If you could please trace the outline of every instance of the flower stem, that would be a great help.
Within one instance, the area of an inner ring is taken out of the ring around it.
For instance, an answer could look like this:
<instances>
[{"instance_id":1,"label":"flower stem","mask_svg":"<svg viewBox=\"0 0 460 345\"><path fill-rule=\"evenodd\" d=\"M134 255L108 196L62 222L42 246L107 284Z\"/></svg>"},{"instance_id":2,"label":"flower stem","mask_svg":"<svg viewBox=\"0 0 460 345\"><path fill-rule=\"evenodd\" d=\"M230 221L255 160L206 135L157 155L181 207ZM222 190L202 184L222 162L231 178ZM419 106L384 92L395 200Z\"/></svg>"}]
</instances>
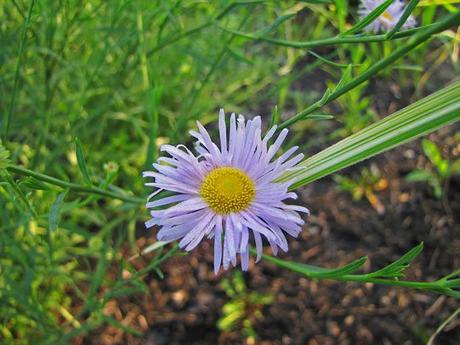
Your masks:
<instances>
[{"instance_id":1,"label":"flower stem","mask_svg":"<svg viewBox=\"0 0 460 345\"><path fill-rule=\"evenodd\" d=\"M62 188L71 190L76 192L101 195L102 196L120 200L130 203L140 204L145 202L144 199L115 192L110 191L100 188L87 186L66 181L58 179L54 177L39 173L32 170L27 169L23 167L15 165L11 165L6 169L9 171L20 175L32 177L36 179Z\"/></svg>"}]
</instances>

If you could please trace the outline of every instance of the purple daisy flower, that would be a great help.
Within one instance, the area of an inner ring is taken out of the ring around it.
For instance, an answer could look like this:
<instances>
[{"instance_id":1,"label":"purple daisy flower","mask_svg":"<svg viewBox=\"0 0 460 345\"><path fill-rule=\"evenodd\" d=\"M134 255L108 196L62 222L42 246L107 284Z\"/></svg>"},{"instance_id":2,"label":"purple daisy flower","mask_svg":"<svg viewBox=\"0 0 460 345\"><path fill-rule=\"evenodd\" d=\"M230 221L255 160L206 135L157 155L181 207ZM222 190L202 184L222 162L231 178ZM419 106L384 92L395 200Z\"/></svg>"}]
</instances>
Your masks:
<instances>
[{"instance_id":1,"label":"purple daisy flower","mask_svg":"<svg viewBox=\"0 0 460 345\"><path fill-rule=\"evenodd\" d=\"M395 0L382 14L367 26L366 25L365 31L378 33L379 32L384 32L393 29L401 17L403 13L406 8L405 0ZM359 18L362 19L372 12L375 8L381 5L385 0L361 0L358 11ZM416 26L416 21L414 17L410 15L402 27L403 30L407 30Z\"/></svg>"},{"instance_id":2,"label":"purple daisy flower","mask_svg":"<svg viewBox=\"0 0 460 345\"><path fill-rule=\"evenodd\" d=\"M152 166L157 170L144 172L143 177L153 177L154 181L145 184L158 189L149 196L146 206L150 211L152 218L145 223L147 228L157 225L161 227L157 235L158 240L169 242L180 239L179 246L187 251L194 249L205 237L214 239L214 270L217 275L222 263L225 270L231 265L236 266L237 254L240 254L242 270L247 270L249 258L248 240L253 236L259 261L263 250L263 237L267 240L275 256L280 248L287 252L288 246L285 233L295 237L299 234L304 223L298 212L310 212L304 207L285 204L284 200L297 198L296 194L287 190L294 181L281 183L276 181L280 176L297 165L303 158L303 153L290 158L299 147L292 147L277 158L274 157L287 136L288 130L283 129L271 146L267 144L276 131L276 126L272 127L262 139L260 115L247 122L241 114L237 119L233 113L230 118L229 133L227 129L224 111L220 109L219 119L220 149L211 139L205 128L198 122L198 132L192 130L190 134L197 139L196 145L197 157L184 145L173 146L169 145L161 145L161 151L167 152L171 157L162 157ZM175 194L153 201L149 201L161 191L169 191Z\"/></svg>"}]
</instances>

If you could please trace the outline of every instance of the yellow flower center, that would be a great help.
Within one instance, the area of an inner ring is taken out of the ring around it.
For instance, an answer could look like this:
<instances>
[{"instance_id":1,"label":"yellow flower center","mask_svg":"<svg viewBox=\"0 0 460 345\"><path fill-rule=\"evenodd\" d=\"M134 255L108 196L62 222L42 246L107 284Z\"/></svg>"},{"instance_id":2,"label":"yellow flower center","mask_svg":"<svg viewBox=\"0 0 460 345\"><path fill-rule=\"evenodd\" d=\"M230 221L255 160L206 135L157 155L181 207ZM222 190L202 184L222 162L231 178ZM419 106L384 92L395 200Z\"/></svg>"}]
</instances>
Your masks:
<instances>
[{"instance_id":1,"label":"yellow flower center","mask_svg":"<svg viewBox=\"0 0 460 345\"><path fill-rule=\"evenodd\" d=\"M382 17L390 21L394 20L394 18L388 11L384 11L386 12L383 12Z\"/></svg>"},{"instance_id":2,"label":"yellow flower center","mask_svg":"<svg viewBox=\"0 0 460 345\"><path fill-rule=\"evenodd\" d=\"M228 167L221 167L213 170L206 176L200 188L199 192L201 196L207 203L212 210L219 214L227 214L240 211L246 209L255 197L256 190L253 182L247 174L238 168Z\"/></svg>"}]
</instances>

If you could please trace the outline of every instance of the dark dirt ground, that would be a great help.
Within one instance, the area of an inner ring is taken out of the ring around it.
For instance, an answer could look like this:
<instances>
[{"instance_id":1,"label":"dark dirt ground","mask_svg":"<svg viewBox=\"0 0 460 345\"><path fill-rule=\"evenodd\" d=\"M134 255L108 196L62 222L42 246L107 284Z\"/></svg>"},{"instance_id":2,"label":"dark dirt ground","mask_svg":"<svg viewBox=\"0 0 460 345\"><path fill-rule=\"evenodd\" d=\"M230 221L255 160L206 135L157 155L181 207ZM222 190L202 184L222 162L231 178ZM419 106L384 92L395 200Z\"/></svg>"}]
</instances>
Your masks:
<instances>
[{"instance_id":1,"label":"dark dirt ground","mask_svg":"<svg viewBox=\"0 0 460 345\"><path fill-rule=\"evenodd\" d=\"M376 195L385 207L385 213L380 216L367 200L354 201L348 193L338 191L335 183L329 178L318 181L299 191L312 213L300 238L290 240L290 251L280 257L320 266L333 267L344 264L364 255L370 256L364 271L374 270L394 260L421 241L425 242L425 249L408 270L405 278L415 280L431 280L449 273L460 266L460 178L450 180L447 200L443 202L435 198L430 187L426 184L405 182L403 177L415 167L427 164L420 152L420 145L417 141L373 159L372 163L377 165L389 186ZM278 344L423 344L434 331L460 304L452 298L408 289L365 284L310 280L265 262L256 265L252 263L244 278L249 289L270 294L274 297L273 302L262 309L262 317L253 317L253 324L258 336L257 344L273 345ZM139 338L109 327L93 332L83 344L133 344L156 345L179 344L246 344L240 329L222 333L215 327L223 305L228 300L220 283L222 277L230 277L230 272L221 273L216 278L212 271L212 242L205 242L191 255L174 257L163 264L164 280L160 280L153 274L144 278L150 287L150 294L111 301L107 306L107 311L120 321L143 332L144 336ZM451 137L455 130L451 127L438 132L429 138L444 143L444 155L458 158L460 147ZM437 338L435 344L460 344L460 320L456 319ZM369 164L365 162L343 173L350 176ZM146 257L138 261L139 268L145 266L150 260ZM146 238L140 238L139 247L145 247ZM154 234L150 232L148 241L152 243Z\"/></svg>"}]
</instances>

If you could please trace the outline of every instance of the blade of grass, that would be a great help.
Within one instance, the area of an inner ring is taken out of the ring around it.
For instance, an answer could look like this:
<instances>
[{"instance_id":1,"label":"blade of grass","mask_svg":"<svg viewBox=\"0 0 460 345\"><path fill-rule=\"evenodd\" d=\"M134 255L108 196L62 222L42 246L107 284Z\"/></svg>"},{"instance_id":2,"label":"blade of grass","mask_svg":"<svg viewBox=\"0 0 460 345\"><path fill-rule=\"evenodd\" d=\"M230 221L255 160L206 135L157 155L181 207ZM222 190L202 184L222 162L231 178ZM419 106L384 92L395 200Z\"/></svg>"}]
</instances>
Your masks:
<instances>
[{"instance_id":1,"label":"blade of grass","mask_svg":"<svg viewBox=\"0 0 460 345\"><path fill-rule=\"evenodd\" d=\"M404 11L394 28L386 34L387 38L387 39L391 39L403 26L419 2L419 0L411 0L407 6Z\"/></svg>"},{"instance_id":2,"label":"blade of grass","mask_svg":"<svg viewBox=\"0 0 460 345\"><path fill-rule=\"evenodd\" d=\"M32 0L29 5L28 12L26 19L24 23L23 29L20 42L17 62L15 70L13 86L12 94L8 110L9 111L5 112L3 124L3 140L6 145L11 120L14 110L15 102L18 88L19 78L19 73L22 61L24 48L25 43L28 29L30 25L31 15L32 17L32 12L35 2L36 1Z\"/></svg>"},{"instance_id":3,"label":"blade of grass","mask_svg":"<svg viewBox=\"0 0 460 345\"><path fill-rule=\"evenodd\" d=\"M351 28L345 32L340 34L340 37L356 33L357 32L364 28L371 23L376 19L392 4L394 0L386 0L369 13L369 14L357 23Z\"/></svg>"}]
</instances>

